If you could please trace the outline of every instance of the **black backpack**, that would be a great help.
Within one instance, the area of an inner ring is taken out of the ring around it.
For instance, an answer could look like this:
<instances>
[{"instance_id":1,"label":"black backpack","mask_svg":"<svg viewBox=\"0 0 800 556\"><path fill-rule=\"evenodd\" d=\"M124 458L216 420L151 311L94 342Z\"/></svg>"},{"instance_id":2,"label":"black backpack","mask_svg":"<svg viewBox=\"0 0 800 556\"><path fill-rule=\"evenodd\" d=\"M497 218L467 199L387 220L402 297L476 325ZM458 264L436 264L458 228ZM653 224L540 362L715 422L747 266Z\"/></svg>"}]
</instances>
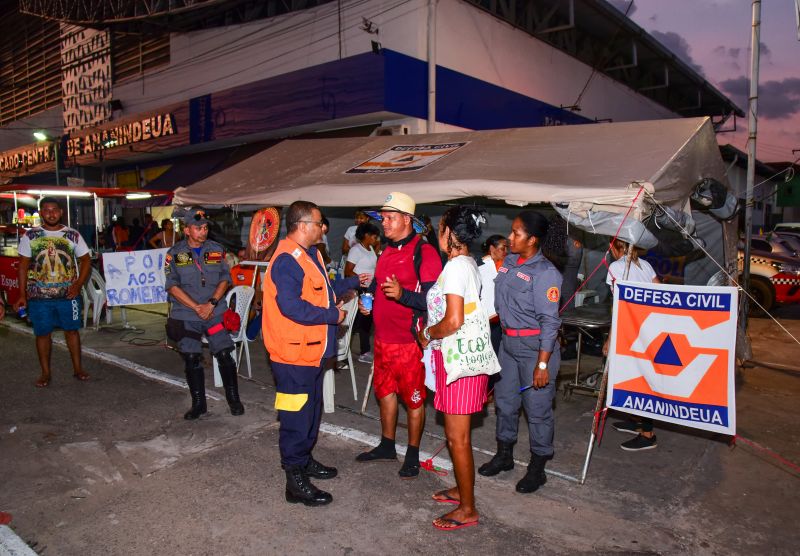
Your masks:
<instances>
[{"instance_id":1,"label":"black backpack","mask_svg":"<svg viewBox=\"0 0 800 556\"><path fill-rule=\"evenodd\" d=\"M421 291L421 279L422 249L424 244L430 244L424 236L419 236L419 240L414 249L413 258L414 270L418 281L417 288ZM412 308L412 314L411 331L416 341L419 330L420 331L427 325L427 310L421 310Z\"/></svg>"}]
</instances>

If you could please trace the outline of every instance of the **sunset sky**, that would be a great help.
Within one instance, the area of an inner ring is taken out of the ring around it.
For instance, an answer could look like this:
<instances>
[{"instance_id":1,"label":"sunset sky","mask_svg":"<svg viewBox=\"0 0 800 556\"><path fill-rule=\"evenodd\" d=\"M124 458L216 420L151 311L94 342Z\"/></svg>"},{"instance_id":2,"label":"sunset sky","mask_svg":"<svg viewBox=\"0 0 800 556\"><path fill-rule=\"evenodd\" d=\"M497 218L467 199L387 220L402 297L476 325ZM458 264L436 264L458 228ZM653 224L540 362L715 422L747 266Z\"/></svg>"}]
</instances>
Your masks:
<instances>
[{"instance_id":1,"label":"sunset sky","mask_svg":"<svg viewBox=\"0 0 800 556\"><path fill-rule=\"evenodd\" d=\"M636 0L628 12L629 17L686 62L696 68L705 78L746 111L749 86L752 3L746 0ZM797 25L795 0L766 0L761 2L761 60L759 80L757 158L763 162L793 161L800 157L800 151L792 155L792 149L800 149L800 44ZM742 150L746 150L747 118L737 118L737 132L718 134L719 143L731 143ZM623 14L628 7L629 0L610 0Z\"/></svg>"}]
</instances>

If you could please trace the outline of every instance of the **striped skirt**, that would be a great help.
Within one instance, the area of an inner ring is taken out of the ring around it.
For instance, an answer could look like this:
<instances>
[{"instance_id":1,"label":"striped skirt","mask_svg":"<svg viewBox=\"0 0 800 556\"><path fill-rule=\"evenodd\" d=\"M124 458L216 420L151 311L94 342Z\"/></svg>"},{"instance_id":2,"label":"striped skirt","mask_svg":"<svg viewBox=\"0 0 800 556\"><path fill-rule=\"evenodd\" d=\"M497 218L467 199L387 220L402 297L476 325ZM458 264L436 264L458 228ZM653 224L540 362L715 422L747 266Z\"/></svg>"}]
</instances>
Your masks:
<instances>
[{"instance_id":1,"label":"striped skirt","mask_svg":"<svg viewBox=\"0 0 800 556\"><path fill-rule=\"evenodd\" d=\"M436 389L434 399L434 406L436 410L449 414L472 414L482 411L483 407L487 400L488 375L481 375L461 378L446 386L446 374L443 357L441 350L434 349L432 358L436 377Z\"/></svg>"}]
</instances>

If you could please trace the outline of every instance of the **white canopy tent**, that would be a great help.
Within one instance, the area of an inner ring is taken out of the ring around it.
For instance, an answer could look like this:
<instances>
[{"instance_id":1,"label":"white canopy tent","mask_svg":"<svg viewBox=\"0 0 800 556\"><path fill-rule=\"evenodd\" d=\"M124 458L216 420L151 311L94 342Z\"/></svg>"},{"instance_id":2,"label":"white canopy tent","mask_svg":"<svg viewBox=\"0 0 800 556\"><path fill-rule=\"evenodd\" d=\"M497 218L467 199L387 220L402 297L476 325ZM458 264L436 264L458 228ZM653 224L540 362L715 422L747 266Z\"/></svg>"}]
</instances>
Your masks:
<instances>
[{"instance_id":1,"label":"white canopy tent","mask_svg":"<svg viewBox=\"0 0 800 556\"><path fill-rule=\"evenodd\" d=\"M652 211L654 202L677 211L690 212L689 197L703 178L728 184L712 124L708 118L634 122L383 137L287 140L174 194L177 203L187 205L287 205L298 200L309 200L323 207L380 206L390 191L402 191L412 196L418 204L437 203L465 198L484 197L522 206L532 203L569 203L569 213L622 213L640 221ZM731 235L721 231L732 224L715 221L717 258L732 270ZM584 483L594 438L592 433L581 478L562 476Z\"/></svg>"},{"instance_id":2,"label":"white canopy tent","mask_svg":"<svg viewBox=\"0 0 800 556\"><path fill-rule=\"evenodd\" d=\"M570 202L571 211L590 209L617 212L627 212L641 183L659 203L683 211L690 193L701 178L713 178L725 184L724 169L710 119L704 118L618 123L446 133L423 135L322 139L289 139L186 188L176 189L175 202L184 205L287 205L296 200L310 200L321 206L379 206L390 191L399 190L409 194L420 204L474 197L488 197L521 206L530 203ZM639 220L648 209L642 194L632 215Z\"/></svg>"}]
</instances>

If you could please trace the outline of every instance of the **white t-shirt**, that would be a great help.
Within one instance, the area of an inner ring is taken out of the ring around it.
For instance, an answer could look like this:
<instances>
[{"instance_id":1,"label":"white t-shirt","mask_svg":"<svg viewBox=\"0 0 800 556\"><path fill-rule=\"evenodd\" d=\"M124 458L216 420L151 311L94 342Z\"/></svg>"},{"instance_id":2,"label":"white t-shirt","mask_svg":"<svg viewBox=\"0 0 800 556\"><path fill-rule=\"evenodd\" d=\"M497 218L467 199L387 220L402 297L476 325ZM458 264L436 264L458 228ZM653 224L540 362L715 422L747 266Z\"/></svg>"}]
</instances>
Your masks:
<instances>
[{"instance_id":1,"label":"white t-shirt","mask_svg":"<svg viewBox=\"0 0 800 556\"><path fill-rule=\"evenodd\" d=\"M366 273L374 275L377 261L377 256L372 248L367 249L360 243L355 243L351 248L347 255L347 262L354 264L354 273L359 274Z\"/></svg>"},{"instance_id":2,"label":"white t-shirt","mask_svg":"<svg viewBox=\"0 0 800 556\"><path fill-rule=\"evenodd\" d=\"M481 303L487 315L491 318L495 316L496 312L494 304L495 297L494 280L498 273L493 259L488 255L483 258L483 264L477 267L481 283Z\"/></svg>"},{"instance_id":3,"label":"white t-shirt","mask_svg":"<svg viewBox=\"0 0 800 556\"><path fill-rule=\"evenodd\" d=\"M357 225L352 226L348 227L344 235L344 239L346 239L351 247L359 242L356 237Z\"/></svg>"},{"instance_id":4,"label":"white t-shirt","mask_svg":"<svg viewBox=\"0 0 800 556\"><path fill-rule=\"evenodd\" d=\"M71 284L77 280L79 271L77 259L89 253L89 248L77 230L64 226L55 232L39 228L31 229L21 237L18 247L19 255L30 259L27 287L27 298L32 299L56 299L65 297Z\"/></svg>"},{"instance_id":5,"label":"white t-shirt","mask_svg":"<svg viewBox=\"0 0 800 556\"><path fill-rule=\"evenodd\" d=\"M626 267L625 257L621 257L610 264L606 282L611 288L613 294L613 282L615 279L625 281L647 283L652 283L657 276L652 266L644 259L638 258L636 262L631 262L627 278L625 276L625 265ZM638 262L639 266L635 263Z\"/></svg>"},{"instance_id":6,"label":"white t-shirt","mask_svg":"<svg viewBox=\"0 0 800 556\"><path fill-rule=\"evenodd\" d=\"M432 326L438 323L444 318L446 311L446 294L453 294L464 298L464 311L466 316L476 310L480 301L479 297L481 286L477 264L471 256L458 256L447 262L437 280L428 292L426 297L428 312L427 326ZM442 341L437 339L430 342L430 346L438 349ZM470 281L475 284L477 292L470 287Z\"/></svg>"}]
</instances>

